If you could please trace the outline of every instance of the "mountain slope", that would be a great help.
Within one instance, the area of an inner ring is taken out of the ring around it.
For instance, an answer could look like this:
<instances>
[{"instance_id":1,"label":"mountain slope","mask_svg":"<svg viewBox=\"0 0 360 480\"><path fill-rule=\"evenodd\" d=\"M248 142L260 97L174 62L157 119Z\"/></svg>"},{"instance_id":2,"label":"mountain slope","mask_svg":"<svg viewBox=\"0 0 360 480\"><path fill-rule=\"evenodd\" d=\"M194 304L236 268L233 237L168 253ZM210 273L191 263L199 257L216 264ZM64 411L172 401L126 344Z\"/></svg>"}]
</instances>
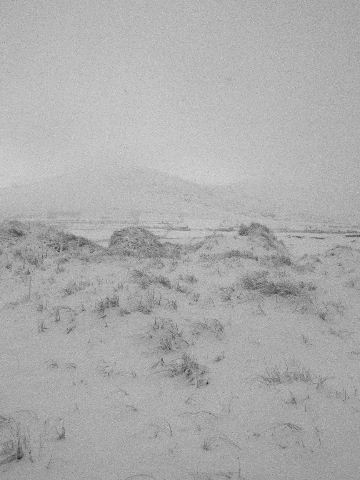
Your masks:
<instances>
[{"instance_id":1,"label":"mountain slope","mask_svg":"<svg viewBox=\"0 0 360 480\"><path fill-rule=\"evenodd\" d=\"M39 215L52 211L80 212L89 216L110 215L119 218L131 212L138 212L148 216L170 216L180 218L204 218L219 221L226 219L231 222L238 221L240 215L246 215L250 217L273 216L280 218L311 220L319 220L323 218L355 221L358 210L355 206L360 205L358 192L350 190L343 195L336 195L336 185L325 185L320 191L307 184L306 188L295 183L282 182L280 178L249 177L236 184L211 186L201 185L148 168L142 168L126 164L121 166L115 161L106 162L106 167L99 164L90 169L81 169L61 176L49 178L32 184L0 189L0 214L4 216L15 216L31 214Z\"/></svg>"},{"instance_id":2,"label":"mountain slope","mask_svg":"<svg viewBox=\"0 0 360 480\"><path fill-rule=\"evenodd\" d=\"M43 213L48 210L63 211L80 211L90 214L106 214L116 210L120 213L136 210L161 213L194 214L202 215L223 210L223 203L217 194L204 187L154 170L135 167L125 167L107 166L106 169L99 167L89 170L81 169L74 173L48 179L32 184L8 188L0 190L0 211L4 214Z\"/></svg>"}]
</instances>

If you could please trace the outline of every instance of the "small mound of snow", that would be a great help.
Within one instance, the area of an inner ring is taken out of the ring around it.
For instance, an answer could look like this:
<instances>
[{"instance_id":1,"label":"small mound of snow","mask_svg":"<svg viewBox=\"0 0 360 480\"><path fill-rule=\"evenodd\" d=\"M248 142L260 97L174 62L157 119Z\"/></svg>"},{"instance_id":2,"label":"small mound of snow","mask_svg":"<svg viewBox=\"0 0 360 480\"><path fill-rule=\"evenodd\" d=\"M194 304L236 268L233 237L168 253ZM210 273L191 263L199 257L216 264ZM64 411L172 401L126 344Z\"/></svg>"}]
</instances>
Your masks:
<instances>
[{"instance_id":1,"label":"small mound of snow","mask_svg":"<svg viewBox=\"0 0 360 480\"><path fill-rule=\"evenodd\" d=\"M281 259L281 263L286 264L290 264L290 255L286 247L282 241L278 240L274 234L265 226L258 224L251 224L248 228L245 236L243 228L241 234L231 235L215 235L207 237L197 245L197 253L202 256L212 256L220 259L224 259L228 258L232 259L241 258L257 260L262 259Z\"/></svg>"},{"instance_id":2,"label":"small mound of snow","mask_svg":"<svg viewBox=\"0 0 360 480\"><path fill-rule=\"evenodd\" d=\"M278 245L283 242L278 241L276 237L272 231L267 227L259 223L251 223L249 226L241 225L238 231L239 236L245 236L255 241L260 242L263 247L267 250L274 248L276 249Z\"/></svg>"},{"instance_id":3,"label":"small mound of snow","mask_svg":"<svg viewBox=\"0 0 360 480\"><path fill-rule=\"evenodd\" d=\"M143 257L162 257L175 255L177 249L177 245L165 244L160 242L159 237L142 227L128 227L114 232L110 239L109 246L110 252L121 254L121 255Z\"/></svg>"},{"instance_id":4,"label":"small mound of snow","mask_svg":"<svg viewBox=\"0 0 360 480\"><path fill-rule=\"evenodd\" d=\"M56 252L67 252L78 251L79 248L86 247L91 252L102 249L99 245L83 237L61 231L51 226L40 223L25 223L18 221L6 221L0 224L0 245L8 247L8 246L25 247L30 246L33 248L44 248L52 250Z\"/></svg>"}]
</instances>

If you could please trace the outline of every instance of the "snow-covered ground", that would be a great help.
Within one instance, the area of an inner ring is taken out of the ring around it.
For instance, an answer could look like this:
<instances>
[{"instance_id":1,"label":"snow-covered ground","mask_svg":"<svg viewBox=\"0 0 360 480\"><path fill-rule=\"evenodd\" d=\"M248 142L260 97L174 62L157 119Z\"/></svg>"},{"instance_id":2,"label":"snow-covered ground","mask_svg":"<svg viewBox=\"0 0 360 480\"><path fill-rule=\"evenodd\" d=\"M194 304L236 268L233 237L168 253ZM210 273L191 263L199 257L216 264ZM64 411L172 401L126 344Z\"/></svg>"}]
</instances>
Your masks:
<instances>
[{"instance_id":1,"label":"snow-covered ground","mask_svg":"<svg viewBox=\"0 0 360 480\"><path fill-rule=\"evenodd\" d=\"M33 237L4 241L0 246L0 356L0 463L1 480L115 480L138 479L173 480L282 480L358 480L360 473L360 389L359 366L360 344L360 260L359 239L337 235L282 232L275 239L269 231L260 229L240 237L235 231L206 238L195 248L184 248L179 256L159 258L122 257L102 251L89 253L86 248L58 252L44 247ZM10 461L16 438L22 442L23 459ZM179 236L190 232L171 232Z\"/></svg>"}]
</instances>

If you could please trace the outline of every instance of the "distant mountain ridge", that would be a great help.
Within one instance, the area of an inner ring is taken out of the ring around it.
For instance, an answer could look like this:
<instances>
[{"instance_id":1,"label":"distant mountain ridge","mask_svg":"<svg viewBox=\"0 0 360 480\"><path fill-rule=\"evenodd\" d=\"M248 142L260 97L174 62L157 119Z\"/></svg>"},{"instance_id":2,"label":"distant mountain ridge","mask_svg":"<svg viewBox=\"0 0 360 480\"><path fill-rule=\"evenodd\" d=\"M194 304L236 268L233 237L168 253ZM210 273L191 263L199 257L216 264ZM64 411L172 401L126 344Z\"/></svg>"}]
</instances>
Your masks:
<instances>
[{"instance_id":1,"label":"distant mountain ridge","mask_svg":"<svg viewBox=\"0 0 360 480\"><path fill-rule=\"evenodd\" d=\"M45 215L50 211L79 212L88 216L114 215L118 218L129 213L162 216L174 216L180 218L235 219L240 215L274 217L295 217L312 218L317 215L334 214L336 205L330 210L328 200L323 210L317 210L315 205L312 209L312 198L289 185L283 185L279 180L258 178L245 179L241 182L229 185L202 185L152 169L128 165L119 166L115 161L103 166L99 163L91 169L82 168L76 171L59 176L43 179L31 184L0 188L0 214L4 217L30 215Z\"/></svg>"},{"instance_id":2,"label":"distant mountain ridge","mask_svg":"<svg viewBox=\"0 0 360 480\"><path fill-rule=\"evenodd\" d=\"M146 168L124 166L120 167L110 165L105 168L99 167L88 170L83 168L73 173L45 179L32 184L0 189L0 212L4 215L10 215L37 213L43 213L49 210L62 211L81 211L87 214L100 215L115 211L120 213L134 210L163 213L204 215L214 211L220 213L223 208L222 204L217 195L207 188L158 171Z\"/></svg>"}]
</instances>

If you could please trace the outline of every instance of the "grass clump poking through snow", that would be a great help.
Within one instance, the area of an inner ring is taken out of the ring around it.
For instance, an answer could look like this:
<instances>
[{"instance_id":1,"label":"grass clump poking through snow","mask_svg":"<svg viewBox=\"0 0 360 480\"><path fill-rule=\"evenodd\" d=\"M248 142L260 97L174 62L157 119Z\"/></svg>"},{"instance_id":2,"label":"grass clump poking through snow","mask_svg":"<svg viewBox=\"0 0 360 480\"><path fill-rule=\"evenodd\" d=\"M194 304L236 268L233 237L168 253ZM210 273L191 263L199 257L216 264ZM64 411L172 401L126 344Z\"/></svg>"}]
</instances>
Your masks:
<instances>
[{"instance_id":1,"label":"grass clump poking through snow","mask_svg":"<svg viewBox=\"0 0 360 480\"><path fill-rule=\"evenodd\" d=\"M171 289L172 287L171 281L166 277L164 275L154 276L155 283L156 283L166 288Z\"/></svg>"},{"instance_id":2,"label":"grass clump poking through snow","mask_svg":"<svg viewBox=\"0 0 360 480\"><path fill-rule=\"evenodd\" d=\"M222 258L225 259L237 259L235 258L246 259L254 260L258 261L258 257L255 255L250 251L243 251L234 249L229 251L222 254Z\"/></svg>"},{"instance_id":3,"label":"grass clump poking through snow","mask_svg":"<svg viewBox=\"0 0 360 480\"><path fill-rule=\"evenodd\" d=\"M15 460L19 460L23 458L25 453L24 452L26 444L26 439L21 432L20 424L11 417L0 416L0 465L8 463Z\"/></svg>"},{"instance_id":4,"label":"grass clump poking through snow","mask_svg":"<svg viewBox=\"0 0 360 480\"><path fill-rule=\"evenodd\" d=\"M275 238L274 234L273 234L269 228L262 224L254 222L253 222L248 226L242 224L239 226L238 233L239 236L248 236L256 234L274 240Z\"/></svg>"},{"instance_id":5,"label":"grass clump poking through snow","mask_svg":"<svg viewBox=\"0 0 360 480\"><path fill-rule=\"evenodd\" d=\"M297 296L308 290L314 290L315 288L313 284L302 282L297 282L287 278L275 279L269 279L269 271L255 271L244 275L241 279L241 286L246 290L258 291L260 293L266 296L277 295L285 297L288 296Z\"/></svg>"},{"instance_id":6,"label":"grass clump poking through snow","mask_svg":"<svg viewBox=\"0 0 360 480\"><path fill-rule=\"evenodd\" d=\"M65 296L69 296L86 289L86 288L90 286L90 282L85 280L82 280L78 281L71 281L64 287L63 291L63 295Z\"/></svg>"},{"instance_id":7,"label":"grass clump poking through snow","mask_svg":"<svg viewBox=\"0 0 360 480\"><path fill-rule=\"evenodd\" d=\"M272 386L285 384L300 383L298 382L305 383L315 385L317 389L321 388L327 379L327 377L318 376L313 374L310 370L300 365L295 364L291 367L287 365L284 367L277 366L270 368L266 369L265 373L260 376L261 381L267 385Z\"/></svg>"},{"instance_id":8,"label":"grass clump poking through snow","mask_svg":"<svg viewBox=\"0 0 360 480\"><path fill-rule=\"evenodd\" d=\"M157 294L154 289L151 289L137 299L137 303L133 311L137 311L144 314L149 314L153 311L156 306L160 306L161 302L161 295Z\"/></svg>"},{"instance_id":9,"label":"grass clump poking through snow","mask_svg":"<svg viewBox=\"0 0 360 480\"><path fill-rule=\"evenodd\" d=\"M153 282L151 276L142 270L136 269L131 272L131 279L140 286L144 290L150 287L150 286Z\"/></svg>"},{"instance_id":10,"label":"grass clump poking through snow","mask_svg":"<svg viewBox=\"0 0 360 480\"><path fill-rule=\"evenodd\" d=\"M20 460L27 456L32 462L36 447L36 441L34 433L30 427L30 418L32 418L32 412L24 410L15 414L15 416L6 416L0 415L0 466L11 462ZM22 420L16 417L20 415L22 416Z\"/></svg>"},{"instance_id":11,"label":"grass clump poking through snow","mask_svg":"<svg viewBox=\"0 0 360 480\"><path fill-rule=\"evenodd\" d=\"M188 343L184 338L182 333L179 329L178 325L170 319L155 318L154 322L149 332L149 337L152 339L156 338L158 341L160 351L167 353L178 349L186 345L187 347Z\"/></svg>"},{"instance_id":12,"label":"grass clump poking through snow","mask_svg":"<svg viewBox=\"0 0 360 480\"><path fill-rule=\"evenodd\" d=\"M119 307L119 296L115 294L112 296L103 298L98 301L95 306L95 310L100 316L104 315L107 309Z\"/></svg>"},{"instance_id":13,"label":"grass clump poking through snow","mask_svg":"<svg viewBox=\"0 0 360 480\"><path fill-rule=\"evenodd\" d=\"M131 256L139 258L149 258L172 257L179 256L180 250L179 246L168 243L162 243L159 238L159 237L142 227L127 227L113 233L109 243L109 250L110 252L124 256Z\"/></svg>"},{"instance_id":14,"label":"grass clump poking through snow","mask_svg":"<svg viewBox=\"0 0 360 480\"><path fill-rule=\"evenodd\" d=\"M199 364L197 360L193 357L186 353L184 353L181 358L174 361L169 365L168 370L168 374L172 377L183 376L187 379L190 384L195 384L197 388L204 385L207 385L209 382L207 375L209 370L204 366Z\"/></svg>"},{"instance_id":15,"label":"grass clump poking through snow","mask_svg":"<svg viewBox=\"0 0 360 480\"><path fill-rule=\"evenodd\" d=\"M170 279L162 275L152 275L145 272L142 270L136 269L131 272L131 279L140 286L144 290L148 288L152 285L160 285L171 290L172 286Z\"/></svg>"},{"instance_id":16,"label":"grass clump poking through snow","mask_svg":"<svg viewBox=\"0 0 360 480\"><path fill-rule=\"evenodd\" d=\"M209 333L215 336L219 340L223 338L225 329L224 325L217 319L206 319L203 321L196 322L193 327L193 335L199 336L203 333Z\"/></svg>"}]
</instances>

